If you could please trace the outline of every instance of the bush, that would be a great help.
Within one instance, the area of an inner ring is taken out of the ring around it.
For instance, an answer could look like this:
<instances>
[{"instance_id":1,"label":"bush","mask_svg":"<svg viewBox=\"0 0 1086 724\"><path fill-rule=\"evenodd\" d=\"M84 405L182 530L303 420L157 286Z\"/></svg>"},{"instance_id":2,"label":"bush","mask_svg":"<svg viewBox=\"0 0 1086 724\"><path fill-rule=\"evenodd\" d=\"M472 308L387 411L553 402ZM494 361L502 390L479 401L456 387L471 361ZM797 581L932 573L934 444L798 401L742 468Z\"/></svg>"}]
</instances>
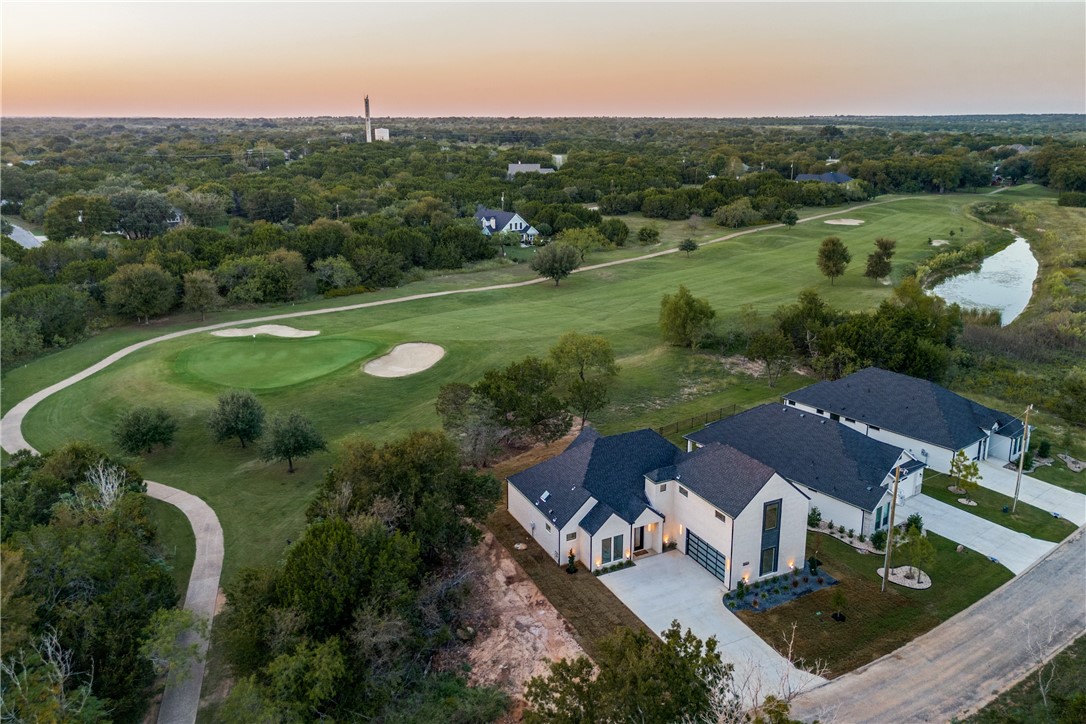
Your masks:
<instances>
[{"instance_id":1,"label":"bush","mask_svg":"<svg viewBox=\"0 0 1086 724\"><path fill-rule=\"evenodd\" d=\"M845 529L843 525L839 525L841 526L838 526L837 531L840 535L845 533Z\"/></svg>"},{"instance_id":2,"label":"bush","mask_svg":"<svg viewBox=\"0 0 1086 724\"><path fill-rule=\"evenodd\" d=\"M1032 452L1026 450L1024 460L1024 469L1031 470L1033 466L1034 460L1034 456Z\"/></svg>"},{"instance_id":3,"label":"bush","mask_svg":"<svg viewBox=\"0 0 1086 724\"><path fill-rule=\"evenodd\" d=\"M848 536L850 540L855 536L855 530L850 528L848 531Z\"/></svg>"},{"instance_id":4,"label":"bush","mask_svg":"<svg viewBox=\"0 0 1086 724\"><path fill-rule=\"evenodd\" d=\"M1058 206L1067 207L1086 207L1086 193L1080 192L1066 192L1060 194L1057 201Z\"/></svg>"},{"instance_id":5,"label":"bush","mask_svg":"<svg viewBox=\"0 0 1086 724\"><path fill-rule=\"evenodd\" d=\"M859 542L863 543L864 542L866 541L866 535L861 533L859 536Z\"/></svg>"},{"instance_id":6,"label":"bush","mask_svg":"<svg viewBox=\"0 0 1086 724\"><path fill-rule=\"evenodd\" d=\"M808 527L818 527L819 524L822 518L821 513L818 507L812 507L808 514L807 523Z\"/></svg>"},{"instance_id":7,"label":"bush","mask_svg":"<svg viewBox=\"0 0 1086 724\"><path fill-rule=\"evenodd\" d=\"M881 551L885 549L887 534L885 530L878 530L871 534L871 542L874 548Z\"/></svg>"},{"instance_id":8,"label":"bush","mask_svg":"<svg viewBox=\"0 0 1086 724\"><path fill-rule=\"evenodd\" d=\"M373 292L376 289L363 285L350 287L330 289L324 292L322 296L325 298L333 298Z\"/></svg>"},{"instance_id":9,"label":"bush","mask_svg":"<svg viewBox=\"0 0 1086 724\"><path fill-rule=\"evenodd\" d=\"M919 532L923 532L923 517L918 513L914 513L908 516L905 527L905 531L912 527L916 527Z\"/></svg>"},{"instance_id":10,"label":"bush","mask_svg":"<svg viewBox=\"0 0 1086 724\"><path fill-rule=\"evenodd\" d=\"M1039 444L1038 449L1038 456L1042 458L1049 458L1051 455L1051 445L1050 441L1046 439L1042 439Z\"/></svg>"}]
</instances>

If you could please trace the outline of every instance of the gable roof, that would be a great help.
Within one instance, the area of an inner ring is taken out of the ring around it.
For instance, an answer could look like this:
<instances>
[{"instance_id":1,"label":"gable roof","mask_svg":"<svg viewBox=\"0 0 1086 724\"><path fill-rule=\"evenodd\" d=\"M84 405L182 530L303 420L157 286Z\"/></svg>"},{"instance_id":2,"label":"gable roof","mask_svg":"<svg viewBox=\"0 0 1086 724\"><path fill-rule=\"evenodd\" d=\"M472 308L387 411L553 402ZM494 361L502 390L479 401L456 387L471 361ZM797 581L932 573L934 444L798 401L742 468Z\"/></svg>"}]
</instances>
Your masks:
<instances>
[{"instance_id":1,"label":"gable roof","mask_svg":"<svg viewBox=\"0 0 1086 724\"><path fill-rule=\"evenodd\" d=\"M559 526L564 526L589 499L596 499L597 504L586 518L601 516L596 529L613 513L632 524L648 506L644 493L644 475L646 470L652 470L672 464L682 455L681 451L656 432L648 429L604 437L587 427L562 454L508 478L509 482ZM545 492L548 499L541 500Z\"/></svg>"},{"instance_id":2,"label":"gable roof","mask_svg":"<svg viewBox=\"0 0 1086 724\"><path fill-rule=\"evenodd\" d=\"M711 443L688 454L677 464L653 473L658 480L675 480L733 518L739 515L775 473L772 468L728 445L717 443Z\"/></svg>"},{"instance_id":3,"label":"gable roof","mask_svg":"<svg viewBox=\"0 0 1086 724\"><path fill-rule=\"evenodd\" d=\"M776 471L783 477L869 511L879 504L885 491L883 484L902 453L902 449L872 439L848 427L821 417L776 404L768 404L713 423L684 437L699 444L723 443L733 447Z\"/></svg>"},{"instance_id":4,"label":"gable roof","mask_svg":"<svg viewBox=\"0 0 1086 724\"><path fill-rule=\"evenodd\" d=\"M500 232L517 214L511 211L496 210L487 208L481 205L477 205L474 217L482 226L489 229L493 232ZM493 226L489 223L493 220Z\"/></svg>"},{"instance_id":5,"label":"gable roof","mask_svg":"<svg viewBox=\"0 0 1086 724\"><path fill-rule=\"evenodd\" d=\"M1010 415L984 406L954 393L935 383L874 367L870 367L835 381L823 381L785 395L787 399L852 418L894 432L955 451L966 447L981 439L997 424L999 434L1015 438L1023 432L1022 422Z\"/></svg>"}]
</instances>

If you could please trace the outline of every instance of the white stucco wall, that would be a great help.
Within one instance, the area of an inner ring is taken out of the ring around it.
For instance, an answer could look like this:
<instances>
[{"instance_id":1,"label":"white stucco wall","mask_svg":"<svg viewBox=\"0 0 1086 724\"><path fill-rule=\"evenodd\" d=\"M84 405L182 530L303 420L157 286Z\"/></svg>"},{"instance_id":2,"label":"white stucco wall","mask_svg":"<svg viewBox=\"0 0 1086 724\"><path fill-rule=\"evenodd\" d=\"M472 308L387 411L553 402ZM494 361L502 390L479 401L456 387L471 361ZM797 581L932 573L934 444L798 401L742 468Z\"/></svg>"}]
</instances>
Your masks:
<instances>
[{"instance_id":1,"label":"white stucco wall","mask_svg":"<svg viewBox=\"0 0 1086 724\"><path fill-rule=\"evenodd\" d=\"M563 565L567 563L569 550L573 549L577 559L587 566L590 554L588 534L578 526L583 518L596 504L596 499L590 497L572 517L559 534L560 551L559 562ZM571 541L567 539L570 534L575 534L575 538Z\"/></svg>"},{"instance_id":2,"label":"white stucco wall","mask_svg":"<svg viewBox=\"0 0 1086 724\"><path fill-rule=\"evenodd\" d=\"M744 577L751 581L789 571L791 565L802 566L805 558L806 542L806 522L808 510L808 501L805 495L775 473L762 489L734 520L733 559L729 560L729 589ZM778 547L778 567L776 571L768 572L763 576L759 574L764 503L781 499L780 522L780 533Z\"/></svg>"},{"instance_id":3,"label":"white stucco wall","mask_svg":"<svg viewBox=\"0 0 1086 724\"><path fill-rule=\"evenodd\" d=\"M821 520L827 523L832 521L835 527L844 525L846 531L851 528L859 532L863 529L864 512L856 506L806 486L799 487L810 498L809 508L817 507L821 514Z\"/></svg>"},{"instance_id":4,"label":"white stucco wall","mask_svg":"<svg viewBox=\"0 0 1086 724\"><path fill-rule=\"evenodd\" d=\"M510 513L556 562L562 562L560 553L563 549L560 543L560 531L558 526L550 521L546 516L513 485L507 482L508 500L508 509ZM535 528L533 533L533 522Z\"/></svg>"}]
</instances>

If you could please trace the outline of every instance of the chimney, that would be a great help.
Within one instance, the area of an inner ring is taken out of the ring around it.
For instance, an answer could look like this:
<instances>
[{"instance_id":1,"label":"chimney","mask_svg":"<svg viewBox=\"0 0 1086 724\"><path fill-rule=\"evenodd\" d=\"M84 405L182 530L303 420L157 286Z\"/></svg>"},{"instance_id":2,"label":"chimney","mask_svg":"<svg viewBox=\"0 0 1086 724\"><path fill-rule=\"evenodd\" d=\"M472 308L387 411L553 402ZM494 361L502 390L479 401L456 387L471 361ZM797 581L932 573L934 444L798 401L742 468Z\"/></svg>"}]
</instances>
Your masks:
<instances>
[{"instance_id":1,"label":"chimney","mask_svg":"<svg viewBox=\"0 0 1086 724\"><path fill-rule=\"evenodd\" d=\"M364 99L366 126L366 143L372 142L371 123L369 98L367 94Z\"/></svg>"}]
</instances>

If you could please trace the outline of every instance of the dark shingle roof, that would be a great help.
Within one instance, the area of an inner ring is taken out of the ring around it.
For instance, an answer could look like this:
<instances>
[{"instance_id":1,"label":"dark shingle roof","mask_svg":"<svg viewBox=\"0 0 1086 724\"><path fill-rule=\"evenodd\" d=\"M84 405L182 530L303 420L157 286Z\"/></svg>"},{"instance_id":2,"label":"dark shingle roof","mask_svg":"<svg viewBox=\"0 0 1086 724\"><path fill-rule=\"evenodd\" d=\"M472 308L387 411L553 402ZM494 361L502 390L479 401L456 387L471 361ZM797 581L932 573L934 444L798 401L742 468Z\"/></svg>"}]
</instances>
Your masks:
<instances>
[{"instance_id":1,"label":"dark shingle roof","mask_svg":"<svg viewBox=\"0 0 1086 724\"><path fill-rule=\"evenodd\" d=\"M672 464L682 456L681 451L656 432L648 429L604 437L587 427L562 454L510 477L509 482L558 525L563 527L591 496L631 524L648 506L644 493L644 472ZM544 492L548 493L547 501L540 500Z\"/></svg>"},{"instance_id":2,"label":"dark shingle roof","mask_svg":"<svg viewBox=\"0 0 1086 724\"><path fill-rule=\"evenodd\" d=\"M587 532L594 535L615 512L609 506L601 502L597 502L595 506L587 513L581 521L580 526Z\"/></svg>"},{"instance_id":3,"label":"dark shingle roof","mask_svg":"<svg viewBox=\"0 0 1086 724\"><path fill-rule=\"evenodd\" d=\"M952 450L962 449L981 439L998 422L1000 434L1013 437L1021 433L1023 424L1009 414L988 408L928 381L872 367L835 381L820 382L786 395L787 399L852 418L891 431Z\"/></svg>"},{"instance_id":4,"label":"dark shingle roof","mask_svg":"<svg viewBox=\"0 0 1086 724\"><path fill-rule=\"evenodd\" d=\"M717 443L711 443L685 456L679 463L653 473L662 476L654 479L667 479L676 480L733 518L739 515L774 474L775 470L730 446Z\"/></svg>"},{"instance_id":5,"label":"dark shingle roof","mask_svg":"<svg viewBox=\"0 0 1086 724\"><path fill-rule=\"evenodd\" d=\"M821 417L770 403L711 424L684 437L699 444L722 443L733 447L776 471L785 478L870 511L880 502L884 491L882 484L902 453L901 449L872 439L845 426Z\"/></svg>"},{"instance_id":6,"label":"dark shingle roof","mask_svg":"<svg viewBox=\"0 0 1086 724\"><path fill-rule=\"evenodd\" d=\"M487 228L493 233L499 232L516 216L515 212L490 209L486 208L481 205L477 205L474 217L482 226ZM493 226L489 221L494 220Z\"/></svg>"}]
</instances>

